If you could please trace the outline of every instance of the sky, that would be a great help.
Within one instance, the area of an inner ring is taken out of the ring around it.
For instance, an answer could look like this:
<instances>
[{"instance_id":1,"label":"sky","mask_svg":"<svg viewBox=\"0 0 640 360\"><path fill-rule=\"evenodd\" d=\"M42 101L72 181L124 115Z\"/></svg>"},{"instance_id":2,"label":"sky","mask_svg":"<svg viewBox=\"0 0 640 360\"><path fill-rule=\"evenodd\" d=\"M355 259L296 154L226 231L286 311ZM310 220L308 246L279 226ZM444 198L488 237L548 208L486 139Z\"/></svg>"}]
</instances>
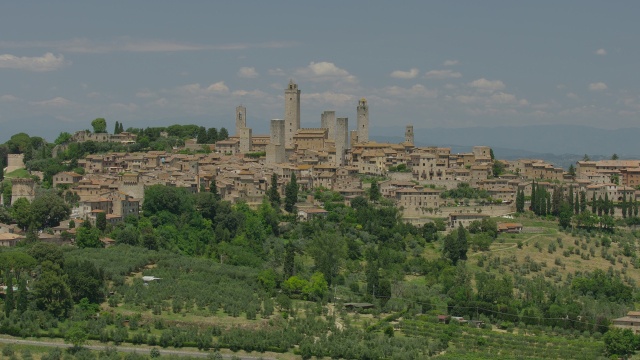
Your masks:
<instances>
[{"instance_id":1,"label":"sky","mask_svg":"<svg viewBox=\"0 0 640 360\"><path fill-rule=\"evenodd\" d=\"M396 126L401 137L406 123L418 128L447 128L569 124L614 129L640 126L640 59L639 1L399 1L150 1L31 1L3 2L0 11L0 139L4 143L13 133L24 132L53 140L60 132L87 129L94 118L106 118L110 132L116 120L126 128L195 123L202 126L234 128L234 108L241 104L247 107L247 123L257 133L266 132L270 118L284 118L284 89L291 78L302 91L302 126L319 128L321 112L334 109L339 117L350 117L350 127L355 127L357 102L361 97L368 99L372 132L386 132Z\"/></svg>"}]
</instances>

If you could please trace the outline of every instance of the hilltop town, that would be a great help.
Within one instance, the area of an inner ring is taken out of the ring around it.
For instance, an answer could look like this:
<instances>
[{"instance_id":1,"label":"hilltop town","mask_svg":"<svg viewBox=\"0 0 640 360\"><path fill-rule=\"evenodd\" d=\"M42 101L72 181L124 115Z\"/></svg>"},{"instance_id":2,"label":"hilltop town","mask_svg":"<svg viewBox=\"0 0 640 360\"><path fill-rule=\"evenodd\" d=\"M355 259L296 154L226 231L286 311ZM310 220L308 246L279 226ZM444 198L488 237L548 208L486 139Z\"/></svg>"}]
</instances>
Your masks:
<instances>
[{"instance_id":1,"label":"hilltop town","mask_svg":"<svg viewBox=\"0 0 640 360\"><path fill-rule=\"evenodd\" d=\"M551 195L560 187L573 190L576 199L583 191L588 199L608 199L615 202L637 200L640 196L640 160L621 160L581 161L567 171L537 159L497 160L489 146L474 146L471 153L451 153L451 148L435 147L415 147L413 125L405 125L405 141L399 144L375 142L369 138L369 107L366 99L360 99L356 107L356 130L349 130L349 117L337 117L335 111L323 111L318 128L300 128L301 89L291 80L284 92L284 119L270 120L270 134L254 134L247 120L247 107L236 106L235 134L211 143L200 143L196 138L184 140L184 146L176 146L170 151L107 152L91 154L77 161L78 173L66 171L53 174L51 186L63 189L74 198L71 219L95 221L98 213L105 213L108 223L114 225L125 220L127 216L140 214L145 188L157 184L186 188L193 193L214 189L222 198L233 203L244 202L255 208L259 205L270 187L273 173L278 177L277 188L283 196L286 185L294 174L301 191L311 194L316 187L337 192L347 200L367 194L372 182L376 183L382 196L391 201L399 208L405 221L421 225L436 217L449 219L450 228L461 221L466 225L487 216L501 216L516 212L516 198L519 191L530 198L534 181ZM90 142L129 145L136 143L137 134L120 130L113 134L83 130L75 133L51 152L54 157L69 149L69 144ZM37 182L33 177L12 178L11 199L2 199L3 204L8 205L23 197L32 201L36 194ZM300 200L296 216L303 220L326 214L321 203L310 196ZM457 200L442 194L463 184L482 193L475 199ZM6 175L24 167L24 154L7 154ZM21 239L20 230L16 228L15 234L4 241L13 245ZM69 230L67 221L55 229L55 236ZM618 208L611 214L622 218L622 210ZM169 137L164 130L159 137Z\"/></svg>"}]
</instances>

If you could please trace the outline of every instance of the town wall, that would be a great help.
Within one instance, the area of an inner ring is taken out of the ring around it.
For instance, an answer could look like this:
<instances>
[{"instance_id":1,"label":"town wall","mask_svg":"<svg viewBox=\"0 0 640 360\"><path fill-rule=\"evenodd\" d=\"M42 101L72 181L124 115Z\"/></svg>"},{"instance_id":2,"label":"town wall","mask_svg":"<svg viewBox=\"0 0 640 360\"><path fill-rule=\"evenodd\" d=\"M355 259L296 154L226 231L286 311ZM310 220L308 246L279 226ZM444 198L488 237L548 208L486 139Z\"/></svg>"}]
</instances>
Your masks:
<instances>
[{"instance_id":1,"label":"town wall","mask_svg":"<svg viewBox=\"0 0 640 360\"><path fill-rule=\"evenodd\" d=\"M18 169L21 169L25 167L24 162L24 154L7 154L7 162L6 173L9 173Z\"/></svg>"}]
</instances>

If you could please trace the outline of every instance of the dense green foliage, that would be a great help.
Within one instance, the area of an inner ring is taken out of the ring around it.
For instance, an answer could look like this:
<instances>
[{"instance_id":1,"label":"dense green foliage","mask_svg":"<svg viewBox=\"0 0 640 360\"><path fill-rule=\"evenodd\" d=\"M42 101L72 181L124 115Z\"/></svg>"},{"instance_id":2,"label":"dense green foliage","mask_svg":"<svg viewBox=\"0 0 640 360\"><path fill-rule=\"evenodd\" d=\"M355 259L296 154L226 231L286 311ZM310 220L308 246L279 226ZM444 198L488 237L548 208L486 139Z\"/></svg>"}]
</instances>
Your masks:
<instances>
[{"instance_id":1,"label":"dense green foliage","mask_svg":"<svg viewBox=\"0 0 640 360\"><path fill-rule=\"evenodd\" d=\"M486 190L473 188L468 183L464 183L460 182L462 183L458 183L456 188L447 190L441 193L441 197L444 199L452 198L457 200L464 199L486 199L490 197L489 193Z\"/></svg>"}]
</instances>

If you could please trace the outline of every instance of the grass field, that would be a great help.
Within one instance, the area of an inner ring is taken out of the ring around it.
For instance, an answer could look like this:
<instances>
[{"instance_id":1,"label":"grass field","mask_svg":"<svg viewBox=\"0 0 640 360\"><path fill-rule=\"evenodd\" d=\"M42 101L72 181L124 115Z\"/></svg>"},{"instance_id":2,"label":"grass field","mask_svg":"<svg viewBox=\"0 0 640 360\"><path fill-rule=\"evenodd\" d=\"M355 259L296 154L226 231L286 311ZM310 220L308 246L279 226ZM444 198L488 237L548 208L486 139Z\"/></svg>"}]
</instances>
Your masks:
<instances>
[{"instance_id":1,"label":"grass field","mask_svg":"<svg viewBox=\"0 0 640 360\"><path fill-rule=\"evenodd\" d=\"M11 172L5 174L5 177L8 178L28 178L31 176L27 170L25 169L18 169Z\"/></svg>"}]
</instances>

